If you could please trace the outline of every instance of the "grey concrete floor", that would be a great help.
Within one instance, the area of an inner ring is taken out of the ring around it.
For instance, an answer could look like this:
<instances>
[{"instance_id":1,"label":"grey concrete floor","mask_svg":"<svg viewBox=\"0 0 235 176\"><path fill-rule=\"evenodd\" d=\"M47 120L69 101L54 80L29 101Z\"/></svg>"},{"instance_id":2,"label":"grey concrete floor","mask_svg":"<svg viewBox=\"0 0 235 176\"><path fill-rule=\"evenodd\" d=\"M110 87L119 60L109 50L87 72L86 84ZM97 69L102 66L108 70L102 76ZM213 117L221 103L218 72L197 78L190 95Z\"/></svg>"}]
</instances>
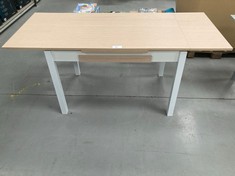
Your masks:
<instances>
[{"instance_id":1,"label":"grey concrete floor","mask_svg":"<svg viewBox=\"0 0 235 176\"><path fill-rule=\"evenodd\" d=\"M60 64L59 68L70 112L67 116L60 114L57 100L43 53L39 51L0 49L0 167L0 176L75 176L79 175L86 176L171 176L210 176L233 176L235 172L235 84L231 79L235 66L235 58L224 58L220 60L212 60L208 58L187 59L174 117L166 117L165 112L176 66L172 64L167 64L164 78L157 78L157 64L97 64L93 63L81 64L82 76L76 77L73 73L73 68L71 64ZM72 12L77 3L75 0L41 0L37 7L31 10L0 36L1 45L35 12ZM106 12L113 10L118 11L136 10L141 7L157 7L161 9L175 6L175 2L171 0L132 0L102 0L104 1L93 1L101 4L101 11Z\"/></svg>"}]
</instances>

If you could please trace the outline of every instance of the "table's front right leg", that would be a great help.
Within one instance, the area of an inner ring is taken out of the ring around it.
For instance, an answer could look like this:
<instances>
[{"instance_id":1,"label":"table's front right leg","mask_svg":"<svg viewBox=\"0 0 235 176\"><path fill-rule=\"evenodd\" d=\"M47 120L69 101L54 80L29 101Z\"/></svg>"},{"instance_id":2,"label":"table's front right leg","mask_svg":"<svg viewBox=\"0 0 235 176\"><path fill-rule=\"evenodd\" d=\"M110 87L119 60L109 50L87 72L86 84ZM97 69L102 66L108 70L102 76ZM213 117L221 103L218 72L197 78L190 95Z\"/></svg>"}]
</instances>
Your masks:
<instances>
[{"instance_id":1,"label":"table's front right leg","mask_svg":"<svg viewBox=\"0 0 235 176\"><path fill-rule=\"evenodd\" d=\"M68 108L64 93L60 78L58 71L57 66L54 59L52 54L51 51L44 51L44 52L49 69L54 86L59 103L61 110L62 114L68 114Z\"/></svg>"},{"instance_id":2,"label":"table's front right leg","mask_svg":"<svg viewBox=\"0 0 235 176\"><path fill-rule=\"evenodd\" d=\"M179 90L181 82L182 77L185 64L187 55L187 52L180 52L178 60L177 70L176 71L175 78L173 84L171 93L168 107L167 116L173 116L175 106Z\"/></svg>"}]
</instances>

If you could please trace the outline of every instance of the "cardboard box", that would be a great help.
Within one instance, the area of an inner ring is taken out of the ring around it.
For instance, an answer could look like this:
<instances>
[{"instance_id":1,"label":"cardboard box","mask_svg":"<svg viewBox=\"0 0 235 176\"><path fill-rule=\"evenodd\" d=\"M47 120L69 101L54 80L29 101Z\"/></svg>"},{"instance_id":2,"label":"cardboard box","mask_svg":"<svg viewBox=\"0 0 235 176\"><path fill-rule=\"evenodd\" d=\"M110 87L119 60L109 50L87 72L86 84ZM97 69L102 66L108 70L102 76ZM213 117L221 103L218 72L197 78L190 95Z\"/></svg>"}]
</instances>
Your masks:
<instances>
[{"instance_id":1,"label":"cardboard box","mask_svg":"<svg viewBox=\"0 0 235 176\"><path fill-rule=\"evenodd\" d=\"M224 36L233 47L234 49L235 47L235 21L231 16L231 15L235 15L235 0L176 0L176 11L179 12L205 12L210 19Z\"/></svg>"}]
</instances>

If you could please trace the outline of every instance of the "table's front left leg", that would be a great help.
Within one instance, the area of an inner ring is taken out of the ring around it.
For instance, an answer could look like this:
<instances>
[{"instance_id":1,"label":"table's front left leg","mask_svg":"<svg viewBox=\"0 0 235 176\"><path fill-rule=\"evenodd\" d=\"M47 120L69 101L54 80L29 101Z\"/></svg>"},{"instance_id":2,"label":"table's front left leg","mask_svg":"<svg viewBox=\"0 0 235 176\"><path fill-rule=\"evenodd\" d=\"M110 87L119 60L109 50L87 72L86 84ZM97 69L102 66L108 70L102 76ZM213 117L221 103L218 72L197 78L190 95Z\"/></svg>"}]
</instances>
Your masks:
<instances>
[{"instance_id":1,"label":"table's front left leg","mask_svg":"<svg viewBox=\"0 0 235 176\"><path fill-rule=\"evenodd\" d=\"M180 52L178 60L178 63L176 72L174 81L170 97L168 109L167 116L173 116L175 106L177 98L180 85L183 72L186 60L187 52Z\"/></svg>"},{"instance_id":2,"label":"table's front left leg","mask_svg":"<svg viewBox=\"0 0 235 176\"><path fill-rule=\"evenodd\" d=\"M44 52L47 62L51 76L54 86L59 103L61 110L62 114L68 114L68 108L64 93L60 78L58 71L57 66L55 62L52 54L51 51L44 51Z\"/></svg>"}]
</instances>

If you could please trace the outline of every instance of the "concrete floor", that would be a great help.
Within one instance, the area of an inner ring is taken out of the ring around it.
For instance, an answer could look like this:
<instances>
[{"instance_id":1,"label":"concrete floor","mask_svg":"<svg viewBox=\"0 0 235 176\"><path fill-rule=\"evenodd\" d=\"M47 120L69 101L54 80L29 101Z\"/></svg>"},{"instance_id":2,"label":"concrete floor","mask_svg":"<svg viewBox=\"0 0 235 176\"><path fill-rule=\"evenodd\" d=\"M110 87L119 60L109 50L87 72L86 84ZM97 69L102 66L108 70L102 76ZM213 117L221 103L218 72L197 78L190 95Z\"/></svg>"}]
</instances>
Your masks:
<instances>
[{"instance_id":1,"label":"concrete floor","mask_svg":"<svg viewBox=\"0 0 235 176\"><path fill-rule=\"evenodd\" d=\"M167 64L164 78L157 78L157 64L97 64L93 63L81 64L82 76L78 77L74 76L72 64L60 64L59 69L66 94L70 112L67 116L60 114L57 100L43 53L39 51L19 50L0 50L0 176L93 176L178 176L210 176L233 176L235 172L235 135L235 83L231 79L235 66L235 58L224 58L220 60L212 60L208 58L187 59L174 117L166 117L165 113L176 64ZM39 4L25 15L0 36L1 45L35 12L72 12L78 1L72 0L42 0ZM104 0L98 1L103 12L114 10L119 11L135 10L141 7L157 7L161 9L175 6L174 0L132 0Z\"/></svg>"}]
</instances>

